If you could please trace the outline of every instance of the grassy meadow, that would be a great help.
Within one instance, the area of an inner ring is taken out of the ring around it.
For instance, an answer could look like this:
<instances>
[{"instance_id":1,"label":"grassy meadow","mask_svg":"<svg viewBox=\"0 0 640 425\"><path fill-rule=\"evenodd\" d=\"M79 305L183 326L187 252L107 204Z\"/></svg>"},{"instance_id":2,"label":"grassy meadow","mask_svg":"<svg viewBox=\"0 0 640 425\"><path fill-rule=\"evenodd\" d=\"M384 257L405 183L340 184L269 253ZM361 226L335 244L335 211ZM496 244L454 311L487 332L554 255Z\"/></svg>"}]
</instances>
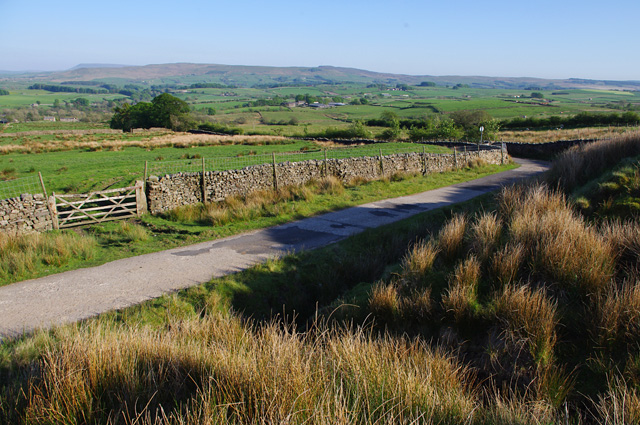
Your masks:
<instances>
[{"instance_id":1,"label":"grassy meadow","mask_svg":"<svg viewBox=\"0 0 640 425\"><path fill-rule=\"evenodd\" d=\"M546 178L510 187L467 203L422 214L408 220L365 232L321 250L288 256L221 279L95 319L10 340L0 345L0 418L4 423L211 424L221 423L360 424L379 423L504 424L637 424L640 420L640 289L638 266L640 247L637 216L624 210L584 214L573 203L601 206L608 198L580 189L594 183L613 196L638 196L631 176L638 157L639 134L577 148L562 154Z\"/></svg>"}]
</instances>

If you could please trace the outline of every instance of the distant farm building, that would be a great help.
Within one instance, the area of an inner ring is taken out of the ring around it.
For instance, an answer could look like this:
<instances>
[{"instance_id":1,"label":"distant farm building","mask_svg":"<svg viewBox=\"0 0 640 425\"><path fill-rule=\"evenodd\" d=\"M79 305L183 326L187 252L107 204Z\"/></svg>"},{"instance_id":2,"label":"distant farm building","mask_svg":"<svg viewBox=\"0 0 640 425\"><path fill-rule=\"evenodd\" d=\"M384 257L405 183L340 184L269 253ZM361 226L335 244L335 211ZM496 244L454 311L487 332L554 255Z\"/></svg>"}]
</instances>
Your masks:
<instances>
[{"instance_id":1,"label":"distant farm building","mask_svg":"<svg viewBox=\"0 0 640 425\"><path fill-rule=\"evenodd\" d=\"M56 120L55 116L44 116L44 121L48 121L55 122Z\"/></svg>"}]
</instances>

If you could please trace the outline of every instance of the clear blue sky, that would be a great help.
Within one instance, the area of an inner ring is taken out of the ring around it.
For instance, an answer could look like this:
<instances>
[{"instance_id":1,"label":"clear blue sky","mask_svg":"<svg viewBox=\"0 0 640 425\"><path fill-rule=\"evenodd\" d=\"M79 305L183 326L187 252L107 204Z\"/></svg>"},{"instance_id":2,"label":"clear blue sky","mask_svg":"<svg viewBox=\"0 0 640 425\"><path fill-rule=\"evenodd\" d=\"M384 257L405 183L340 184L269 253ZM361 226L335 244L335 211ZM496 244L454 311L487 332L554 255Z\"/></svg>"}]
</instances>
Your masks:
<instances>
[{"instance_id":1,"label":"clear blue sky","mask_svg":"<svg viewBox=\"0 0 640 425\"><path fill-rule=\"evenodd\" d=\"M422 75L473 75L523 77L640 80L640 24L640 0L583 1L569 0L542 1L494 0L478 1L456 0L396 0L392 1L360 0L271 1L138 0L82 1L0 0L0 70L58 70L70 68L80 63L108 63L138 65L181 62L279 66L309 66L328 65L361 68L374 71Z\"/></svg>"}]
</instances>

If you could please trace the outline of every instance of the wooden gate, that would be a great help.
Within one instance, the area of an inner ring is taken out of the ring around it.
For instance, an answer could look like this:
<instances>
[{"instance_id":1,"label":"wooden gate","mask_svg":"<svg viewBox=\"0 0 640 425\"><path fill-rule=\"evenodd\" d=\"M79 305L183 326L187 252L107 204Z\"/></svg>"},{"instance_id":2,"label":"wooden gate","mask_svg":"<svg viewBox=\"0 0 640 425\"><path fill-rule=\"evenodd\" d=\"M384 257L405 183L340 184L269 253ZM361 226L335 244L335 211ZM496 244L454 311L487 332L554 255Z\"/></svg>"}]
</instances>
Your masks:
<instances>
[{"instance_id":1,"label":"wooden gate","mask_svg":"<svg viewBox=\"0 0 640 425\"><path fill-rule=\"evenodd\" d=\"M146 210L146 200L143 188L143 182L137 181L135 186L113 189L85 194L71 194L59 195L53 194L49 199L50 207L53 217L53 227L59 229L91 224L95 224L113 220L119 220L132 217L139 216Z\"/></svg>"}]
</instances>

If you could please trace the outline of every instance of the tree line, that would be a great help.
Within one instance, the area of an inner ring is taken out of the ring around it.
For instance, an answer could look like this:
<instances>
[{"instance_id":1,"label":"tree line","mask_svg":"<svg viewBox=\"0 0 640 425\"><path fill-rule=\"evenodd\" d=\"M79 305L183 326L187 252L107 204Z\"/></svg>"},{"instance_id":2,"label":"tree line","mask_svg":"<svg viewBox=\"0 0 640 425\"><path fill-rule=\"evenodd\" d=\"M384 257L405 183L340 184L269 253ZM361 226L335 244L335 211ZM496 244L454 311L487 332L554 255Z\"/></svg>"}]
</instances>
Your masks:
<instances>
[{"instance_id":1,"label":"tree line","mask_svg":"<svg viewBox=\"0 0 640 425\"><path fill-rule=\"evenodd\" d=\"M640 115L632 111L628 111L623 113L596 113L582 112L573 116L560 116L556 115L547 117L528 117L530 118L519 117L502 121L500 126L504 129L514 130L556 128L560 127L575 128L599 126L621 126L638 125L640 122Z\"/></svg>"}]
</instances>

